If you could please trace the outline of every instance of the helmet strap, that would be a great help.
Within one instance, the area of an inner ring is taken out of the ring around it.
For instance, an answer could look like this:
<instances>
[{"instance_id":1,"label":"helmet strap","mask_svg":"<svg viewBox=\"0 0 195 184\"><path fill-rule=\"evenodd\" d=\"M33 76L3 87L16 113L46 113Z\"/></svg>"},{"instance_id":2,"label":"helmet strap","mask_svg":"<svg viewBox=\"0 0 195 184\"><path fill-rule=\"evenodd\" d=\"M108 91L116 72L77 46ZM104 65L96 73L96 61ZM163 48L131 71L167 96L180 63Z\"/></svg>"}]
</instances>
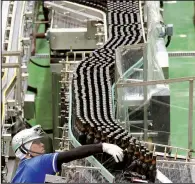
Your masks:
<instances>
[{"instance_id":1,"label":"helmet strap","mask_svg":"<svg viewBox=\"0 0 195 184\"><path fill-rule=\"evenodd\" d=\"M31 157L35 157L34 156L30 154L29 150L27 150L24 146L23 144L19 149L20 149L20 150L23 154L27 154Z\"/></svg>"},{"instance_id":2,"label":"helmet strap","mask_svg":"<svg viewBox=\"0 0 195 184\"><path fill-rule=\"evenodd\" d=\"M20 151L25 154L29 154L29 156L33 158L34 156L30 154L33 153L35 153L41 155L42 153L32 151L27 149L23 143L22 141L22 144L20 148ZM31 152L32 153L30 153L30 152Z\"/></svg>"}]
</instances>

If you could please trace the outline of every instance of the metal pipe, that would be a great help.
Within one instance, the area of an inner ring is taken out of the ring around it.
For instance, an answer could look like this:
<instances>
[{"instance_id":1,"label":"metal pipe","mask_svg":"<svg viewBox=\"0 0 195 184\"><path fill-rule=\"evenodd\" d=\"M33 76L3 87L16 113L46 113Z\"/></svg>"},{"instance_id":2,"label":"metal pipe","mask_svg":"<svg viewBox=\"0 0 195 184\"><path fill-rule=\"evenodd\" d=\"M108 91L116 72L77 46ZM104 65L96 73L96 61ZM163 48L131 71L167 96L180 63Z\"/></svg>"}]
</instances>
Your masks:
<instances>
[{"instance_id":1,"label":"metal pipe","mask_svg":"<svg viewBox=\"0 0 195 184\"><path fill-rule=\"evenodd\" d=\"M165 153L159 152L156 151L155 154L159 156L161 156L165 158L174 158L175 156L174 152L173 154L170 154L166 152L167 153L163 152ZM189 160L189 155L188 157L189 153L189 149L188 151L185 150L183 150L187 152L185 153L188 155L185 156L181 155L177 155L177 159L182 159L186 161L187 163ZM165 150L167 150L167 147L165 147Z\"/></svg>"},{"instance_id":2,"label":"metal pipe","mask_svg":"<svg viewBox=\"0 0 195 184\"><path fill-rule=\"evenodd\" d=\"M36 36L35 40L36 38L45 39L46 35L45 37L45 33L36 33L35 36Z\"/></svg>"},{"instance_id":3,"label":"metal pipe","mask_svg":"<svg viewBox=\"0 0 195 184\"><path fill-rule=\"evenodd\" d=\"M143 122L143 120L138 120L136 121L126 121L127 124L136 125L144 123ZM153 121L151 120L146 121L149 123L147 124L153 123Z\"/></svg>"},{"instance_id":4,"label":"metal pipe","mask_svg":"<svg viewBox=\"0 0 195 184\"><path fill-rule=\"evenodd\" d=\"M21 52L19 51L3 51L2 54L2 56L20 56L21 54Z\"/></svg>"},{"instance_id":5,"label":"metal pipe","mask_svg":"<svg viewBox=\"0 0 195 184\"><path fill-rule=\"evenodd\" d=\"M151 137L158 136L158 133L156 132L147 132L147 136ZM142 136L144 136L144 133L142 132L140 133L131 133L131 135L137 137L141 135Z\"/></svg>"},{"instance_id":6,"label":"metal pipe","mask_svg":"<svg viewBox=\"0 0 195 184\"><path fill-rule=\"evenodd\" d=\"M140 141L140 143L151 145L155 145L161 147L165 147L170 148L177 149L185 151L189 151L188 152L191 150L184 148L172 146L161 144L149 142Z\"/></svg>"},{"instance_id":7,"label":"metal pipe","mask_svg":"<svg viewBox=\"0 0 195 184\"><path fill-rule=\"evenodd\" d=\"M191 80L195 80L195 77L183 77L181 78L177 78L162 80L156 80L148 81L140 82L132 83L132 81L129 81L127 78L126 82L123 82L123 83L119 81L120 82L115 85L118 85L116 86L122 88L132 86L145 86L149 85L164 84L175 83L179 82L183 82Z\"/></svg>"},{"instance_id":8,"label":"metal pipe","mask_svg":"<svg viewBox=\"0 0 195 184\"><path fill-rule=\"evenodd\" d=\"M129 81L136 82L143 82L143 80L139 79L128 79Z\"/></svg>"},{"instance_id":9,"label":"metal pipe","mask_svg":"<svg viewBox=\"0 0 195 184\"><path fill-rule=\"evenodd\" d=\"M58 63L65 64L78 64L82 61L61 61Z\"/></svg>"},{"instance_id":10,"label":"metal pipe","mask_svg":"<svg viewBox=\"0 0 195 184\"><path fill-rule=\"evenodd\" d=\"M58 5L54 3L50 2L46 1L48 2L45 2L45 6L53 7L51 8L58 11L64 11L62 12L66 11L74 13L80 15L78 16L82 16L90 19L97 20L102 20L101 18L91 15L90 15L86 13L80 12L76 10L73 10L73 9Z\"/></svg>"},{"instance_id":11,"label":"metal pipe","mask_svg":"<svg viewBox=\"0 0 195 184\"><path fill-rule=\"evenodd\" d=\"M19 55L18 58L18 63L19 67L17 73L17 98L18 104L21 108L22 106L22 99L21 95L22 89L22 78L21 74L22 76L21 63L21 55Z\"/></svg>"},{"instance_id":12,"label":"metal pipe","mask_svg":"<svg viewBox=\"0 0 195 184\"><path fill-rule=\"evenodd\" d=\"M148 103L146 103L148 98L148 86L144 86L143 88L145 89L143 89L144 95L144 104L145 102L144 109L144 120L143 118L144 124L144 140L147 141L148 139L148 113L147 108L148 110ZM143 50L143 62L144 60L143 68L144 66L143 75L143 79L144 81L148 81L148 66L147 51L147 44L146 44Z\"/></svg>"},{"instance_id":13,"label":"metal pipe","mask_svg":"<svg viewBox=\"0 0 195 184\"><path fill-rule=\"evenodd\" d=\"M190 162L178 161L164 160L157 160L157 163L164 163L173 164L177 164L190 165L195 165L195 162Z\"/></svg>"},{"instance_id":14,"label":"metal pipe","mask_svg":"<svg viewBox=\"0 0 195 184\"><path fill-rule=\"evenodd\" d=\"M192 150L190 149L192 149L193 141L192 143L193 137L193 88L194 84L193 86L194 81L192 79L190 80L189 81L189 115L188 119L189 117L188 126L188 149ZM192 155L190 152L190 156Z\"/></svg>"},{"instance_id":15,"label":"metal pipe","mask_svg":"<svg viewBox=\"0 0 195 184\"><path fill-rule=\"evenodd\" d=\"M2 68L19 68L19 64L17 63L2 63Z\"/></svg>"},{"instance_id":16,"label":"metal pipe","mask_svg":"<svg viewBox=\"0 0 195 184\"><path fill-rule=\"evenodd\" d=\"M74 165L67 166L66 164L63 164L63 167L72 169L73 168L81 168L95 170L101 170L101 168L97 167L84 166Z\"/></svg>"}]
</instances>

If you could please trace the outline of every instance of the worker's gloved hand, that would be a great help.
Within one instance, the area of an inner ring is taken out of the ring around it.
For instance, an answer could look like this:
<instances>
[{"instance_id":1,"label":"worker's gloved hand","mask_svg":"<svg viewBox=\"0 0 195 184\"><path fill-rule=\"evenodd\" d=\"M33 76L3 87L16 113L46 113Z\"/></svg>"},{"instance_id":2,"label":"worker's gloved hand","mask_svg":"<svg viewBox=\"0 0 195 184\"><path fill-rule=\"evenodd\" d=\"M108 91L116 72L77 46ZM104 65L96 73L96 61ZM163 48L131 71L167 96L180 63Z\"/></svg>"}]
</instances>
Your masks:
<instances>
[{"instance_id":1,"label":"worker's gloved hand","mask_svg":"<svg viewBox=\"0 0 195 184\"><path fill-rule=\"evenodd\" d=\"M124 155L123 153L123 150L119 147L117 145L106 143L102 143L102 146L103 152L107 153L113 156L115 160L117 163L121 161L122 163Z\"/></svg>"}]
</instances>

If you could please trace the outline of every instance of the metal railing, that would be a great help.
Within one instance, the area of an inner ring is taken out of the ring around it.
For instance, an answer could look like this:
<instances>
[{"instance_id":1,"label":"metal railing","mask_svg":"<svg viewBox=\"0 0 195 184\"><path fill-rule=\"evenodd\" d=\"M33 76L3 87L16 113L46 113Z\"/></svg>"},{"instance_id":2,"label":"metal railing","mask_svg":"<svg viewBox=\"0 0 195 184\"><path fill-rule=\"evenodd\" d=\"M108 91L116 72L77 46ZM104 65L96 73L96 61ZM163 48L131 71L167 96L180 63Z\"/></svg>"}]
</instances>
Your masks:
<instances>
[{"instance_id":1,"label":"metal railing","mask_svg":"<svg viewBox=\"0 0 195 184\"><path fill-rule=\"evenodd\" d=\"M28 2L14 2L14 5L20 7L21 12L20 13L22 14L16 15L18 11L14 10L13 17L17 17L19 27L17 27L18 33L18 35L14 34L15 25L12 23L10 30L10 45L6 51L2 53L2 58L6 58L6 62L2 63L2 67L5 71L4 75L2 79L3 87L3 93L2 97L3 97L2 103L3 101L2 108L2 124L4 123L5 119L6 110L5 109L6 103L6 99L13 90L13 88L16 83L16 101L18 106L21 106L23 102L22 103L23 91L24 93L23 87L23 83L25 79L26 75L27 76L25 72L23 74L23 70L25 70L25 65L29 58L29 53L26 49L28 40L24 40L27 38L26 32L31 31L25 27L28 17L25 16L27 15L29 10L26 9ZM14 36L18 36L19 34L20 38L21 39L14 38ZM13 42L14 44L14 48L12 48ZM13 41L17 39L17 42ZM13 96L12 94L12 98L14 98ZM23 62L24 59L25 62ZM19 3L21 4L16 4ZM29 47L28 50L30 49Z\"/></svg>"},{"instance_id":2,"label":"metal railing","mask_svg":"<svg viewBox=\"0 0 195 184\"><path fill-rule=\"evenodd\" d=\"M2 64L2 68L5 68L6 73L5 71L3 78L2 77L3 89L3 94L2 117L2 122L4 122L5 118L5 101L7 96L15 84L17 78L19 79L17 82L17 100L19 100L18 103L21 103L21 98L19 94L19 91L21 88L21 76L19 76L19 72L16 75L16 69L17 67L19 71L20 70L19 68L21 67L17 66L16 66L17 64L20 65L21 66L21 53L20 53L17 51L10 51L12 50L14 37L14 22L12 21L10 29L10 35L9 39L10 45L9 43L8 48L5 53L4 51L2 54L2 57L6 57L6 63ZM17 56L18 58L18 62L17 63L10 63L11 57L12 56ZM16 12L18 4L16 3L14 3L13 18L15 19L17 11ZM20 50L20 41L19 39L16 45L14 45L16 48L17 46L17 50ZM20 35L21 32L21 22L19 22L20 27L18 29ZM13 73L9 72L12 67L13 69ZM24 3L22 3L22 11L24 7ZM13 76L10 76L10 74L13 74ZM9 76L10 80L8 80L8 78ZM21 15L19 18L21 18L22 14ZM14 67L14 64L16 64L16 65ZM20 89L19 88L20 86Z\"/></svg>"},{"instance_id":3,"label":"metal railing","mask_svg":"<svg viewBox=\"0 0 195 184\"><path fill-rule=\"evenodd\" d=\"M162 80L145 81L141 82L132 82L131 80L119 81L116 85L117 88L131 87L140 86L146 87L150 85L165 84L177 83L184 82L188 81L189 83L189 104L188 127L188 149L192 150L193 134L193 105L194 87L194 83L195 77L185 77L181 78L177 78Z\"/></svg>"},{"instance_id":4,"label":"metal railing","mask_svg":"<svg viewBox=\"0 0 195 184\"><path fill-rule=\"evenodd\" d=\"M22 101L21 95L22 79L21 72L22 74L21 69L21 52L19 51L6 51L8 52L3 52L2 55L3 57L8 56L17 56L18 58L17 60L19 61L16 63L2 63L2 68L16 68L18 69L17 74L17 81L16 79L17 85L16 84L17 90L17 99L18 105L21 105ZM9 91L8 92L9 94Z\"/></svg>"}]
</instances>

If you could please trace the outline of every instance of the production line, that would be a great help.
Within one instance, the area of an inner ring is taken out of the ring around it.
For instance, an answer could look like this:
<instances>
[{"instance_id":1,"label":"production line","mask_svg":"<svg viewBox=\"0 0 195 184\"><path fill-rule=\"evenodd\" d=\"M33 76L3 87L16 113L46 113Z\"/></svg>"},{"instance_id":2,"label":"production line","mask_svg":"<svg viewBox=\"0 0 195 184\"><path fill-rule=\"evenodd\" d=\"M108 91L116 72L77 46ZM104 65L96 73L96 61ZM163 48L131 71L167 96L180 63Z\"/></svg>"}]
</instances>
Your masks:
<instances>
[{"instance_id":1,"label":"production line","mask_svg":"<svg viewBox=\"0 0 195 184\"><path fill-rule=\"evenodd\" d=\"M104 182L128 182L132 183L141 182L180 182L184 176L176 177L177 169L172 169L173 178L165 176L168 169L162 167L163 163L169 166L173 162L177 168L189 165L188 172L183 173L187 182L192 183L193 169L190 168L193 150L170 146L170 134L165 132L170 132L170 109L161 104L170 104L170 96L169 83L158 85L158 81L167 79L167 67L161 66L161 60L168 61L168 55L166 48L170 42L173 30L172 25L164 25L161 14L159 2L148 2L121 0L115 1L111 0L103 1L94 0L90 1L73 0L75 1L44 2L46 16L50 15L45 24L50 28L38 38L47 39L49 43L50 51L47 55L35 55L36 41L36 26L28 28L29 32L22 32L25 37L23 47L25 51L22 58L26 61L30 58L39 58L43 57L50 58L51 71L53 75L53 94L59 96L57 101L54 97L53 107L58 109L57 114L53 114L53 147L56 152L62 152L81 145L104 143L114 144L123 149L124 159L122 163L115 163L112 157L104 153L89 157L85 160L93 166L96 173L91 175L99 183L102 175ZM8 145L11 139L8 135L21 131L27 125L22 121L31 119L34 111L28 111L29 105L34 104L34 95L25 95L24 102L24 114L16 113L3 118L8 119L5 124L8 129L4 131L5 138L9 137L4 143ZM32 8L26 16L26 24L35 24L40 3L29 2L28 6ZM44 182L53 182L57 178L65 182L71 182L64 179L64 173L69 171L70 166L64 165L65 172L61 171L60 176L47 176ZM180 158L177 154L178 149L186 152L186 156ZM149 87L141 86L145 82L155 81ZM16 123L10 122L10 117L16 117ZM86 171L83 161L78 162ZM8 152L4 151L4 156L9 157ZM160 57L158 54L163 51L164 55ZM28 86L27 90L35 90ZM30 14L33 10L34 17ZM177 151L172 154L172 150ZM166 37L168 41L164 42Z\"/></svg>"}]
</instances>

